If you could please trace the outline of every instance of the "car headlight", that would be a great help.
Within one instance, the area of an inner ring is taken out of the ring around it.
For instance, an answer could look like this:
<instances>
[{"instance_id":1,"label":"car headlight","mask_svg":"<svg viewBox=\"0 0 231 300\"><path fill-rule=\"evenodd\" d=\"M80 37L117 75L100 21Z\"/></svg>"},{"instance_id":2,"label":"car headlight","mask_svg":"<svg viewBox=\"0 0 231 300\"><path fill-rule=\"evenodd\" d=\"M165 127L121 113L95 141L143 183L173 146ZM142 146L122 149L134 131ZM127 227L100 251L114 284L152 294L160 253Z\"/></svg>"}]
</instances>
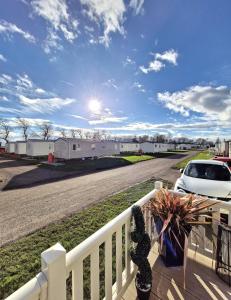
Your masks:
<instances>
[{"instance_id":1,"label":"car headlight","mask_svg":"<svg viewBox=\"0 0 231 300\"><path fill-rule=\"evenodd\" d=\"M179 180L177 185L178 187L178 189L183 188L183 189L186 188L185 184L183 180Z\"/></svg>"}]
</instances>

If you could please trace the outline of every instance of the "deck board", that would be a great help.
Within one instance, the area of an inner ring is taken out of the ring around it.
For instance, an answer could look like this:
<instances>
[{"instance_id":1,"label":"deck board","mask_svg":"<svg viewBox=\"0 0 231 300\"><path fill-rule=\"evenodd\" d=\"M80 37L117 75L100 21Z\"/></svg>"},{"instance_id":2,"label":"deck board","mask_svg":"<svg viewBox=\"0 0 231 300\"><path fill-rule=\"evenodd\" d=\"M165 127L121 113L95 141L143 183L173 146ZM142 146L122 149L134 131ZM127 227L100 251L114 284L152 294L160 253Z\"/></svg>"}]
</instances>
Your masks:
<instances>
[{"instance_id":1,"label":"deck board","mask_svg":"<svg viewBox=\"0 0 231 300\"><path fill-rule=\"evenodd\" d=\"M188 255L185 278L185 289L184 286L184 273L183 268L166 268L158 255L157 247L154 245L150 252L149 259L153 272L153 279L152 294L149 300L227 300L231 300L231 288L220 279L216 274L214 270L214 265L211 259L204 256L192 250L189 250ZM123 300L131 300L136 299L136 293L135 286L133 281L123 296Z\"/></svg>"}]
</instances>

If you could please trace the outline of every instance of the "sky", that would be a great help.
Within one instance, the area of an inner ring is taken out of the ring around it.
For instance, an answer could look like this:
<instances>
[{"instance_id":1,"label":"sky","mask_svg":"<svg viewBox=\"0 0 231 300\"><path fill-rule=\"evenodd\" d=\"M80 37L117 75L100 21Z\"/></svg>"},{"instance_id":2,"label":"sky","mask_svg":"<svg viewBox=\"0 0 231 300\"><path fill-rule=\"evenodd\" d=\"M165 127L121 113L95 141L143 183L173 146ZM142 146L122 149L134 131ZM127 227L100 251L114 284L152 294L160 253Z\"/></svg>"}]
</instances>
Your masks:
<instances>
[{"instance_id":1,"label":"sky","mask_svg":"<svg viewBox=\"0 0 231 300\"><path fill-rule=\"evenodd\" d=\"M14 124L16 118L21 117L29 120L35 125L45 121L51 121L56 128L67 128L104 129L115 135L143 135L168 134L174 136L200 137L214 139L218 137L230 137L231 113L231 0L193 0L34 0L1 0L0 5L0 117L8 120L10 124Z\"/></svg>"}]
</instances>

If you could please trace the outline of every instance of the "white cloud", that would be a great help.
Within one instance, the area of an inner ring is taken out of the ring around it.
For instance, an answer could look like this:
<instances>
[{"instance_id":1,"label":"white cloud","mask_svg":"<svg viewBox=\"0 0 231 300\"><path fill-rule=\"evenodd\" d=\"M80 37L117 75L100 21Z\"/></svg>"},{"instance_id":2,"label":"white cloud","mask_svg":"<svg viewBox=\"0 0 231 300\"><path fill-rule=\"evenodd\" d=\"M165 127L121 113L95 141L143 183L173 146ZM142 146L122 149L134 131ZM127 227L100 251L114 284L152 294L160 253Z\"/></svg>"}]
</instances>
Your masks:
<instances>
[{"instance_id":1,"label":"white cloud","mask_svg":"<svg viewBox=\"0 0 231 300\"><path fill-rule=\"evenodd\" d=\"M20 95L22 95L30 97L36 97L37 95L41 95L41 94L46 97L53 97L55 93L53 93L46 91L40 87L37 86L28 75L24 73L25 74L17 74L15 78L7 74L4 74L0 75L0 83L2 84L0 88L0 95L9 95L12 97L17 97Z\"/></svg>"},{"instance_id":2,"label":"white cloud","mask_svg":"<svg viewBox=\"0 0 231 300\"><path fill-rule=\"evenodd\" d=\"M157 53L155 54L155 58L158 60L163 60L173 64L173 65L177 65L178 53L178 52L173 49L171 49L162 53Z\"/></svg>"},{"instance_id":3,"label":"white cloud","mask_svg":"<svg viewBox=\"0 0 231 300\"><path fill-rule=\"evenodd\" d=\"M0 96L0 101L8 102L9 101L7 97L5 96Z\"/></svg>"},{"instance_id":4,"label":"white cloud","mask_svg":"<svg viewBox=\"0 0 231 300\"><path fill-rule=\"evenodd\" d=\"M226 86L220 86L216 87L212 86L198 86L193 86L185 90L180 91L172 93L168 92L160 93L157 94L158 99L168 108L173 111L178 112L185 116L189 116L190 112L195 112L203 115L207 118L212 120L216 120L231 121L231 89Z\"/></svg>"},{"instance_id":5,"label":"white cloud","mask_svg":"<svg viewBox=\"0 0 231 300\"><path fill-rule=\"evenodd\" d=\"M224 129L229 129L230 127L230 123L225 124L222 122L207 121L205 122L197 122L179 123L175 122L163 123L139 122L135 122L127 124L123 126L117 127L110 127L104 128L105 130L116 131L128 131L126 132L132 131L136 132L139 131L143 131L147 132L148 131L152 132L157 130L158 132L163 131L169 131L171 130L172 132L181 131L188 132L206 130L210 130L212 125L213 129L216 125L217 128ZM97 128L100 129L104 129L102 128Z\"/></svg>"},{"instance_id":6,"label":"white cloud","mask_svg":"<svg viewBox=\"0 0 231 300\"><path fill-rule=\"evenodd\" d=\"M143 13L143 8L144 0L131 0L129 6L133 9L134 9L135 14L138 15L139 13Z\"/></svg>"},{"instance_id":7,"label":"white cloud","mask_svg":"<svg viewBox=\"0 0 231 300\"><path fill-rule=\"evenodd\" d=\"M28 32L23 30L16 25L12 23L8 22L4 20L0 20L0 34L5 34L9 39L11 36L11 35L16 33L17 34L21 35L23 38L32 43L35 43L36 40L34 36Z\"/></svg>"},{"instance_id":8,"label":"white cloud","mask_svg":"<svg viewBox=\"0 0 231 300\"><path fill-rule=\"evenodd\" d=\"M9 107L4 107L0 106L0 113L5 113L16 114L20 114L21 112L21 110L15 108Z\"/></svg>"},{"instance_id":9,"label":"white cloud","mask_svg":"<svg viewBox=\"0 0 231 300\"><path fill-rule=\"evenodd\" d=\"M8 112L20 114L22 113L27 114L33 112L50 113L74 102L74 99L66 98L62 98L58 96L52 92L47 91L36 85L32 80L27 74L17 74L16 77L12 77L6 74L2 74L0 77L0 84L1 82L0 91L0 99L6 99L12 102L13 101L15 105L15 109L10 109L2 108L2 112Z\"/></svg>"},{"instance_id":10,"label":"white cloud","mask_svg":"<svg viewBox=\"0 0 231 300\"><path fill-rule=\"evenodd\" d=\"M116 83L115 79L108 79L107 81L103 83L103 85L108 87L112 87L117 90L118 88L117 84Z\"/></svg>"},{"instance_id":11,"label":"white cloud","mask_svg":"<svg viewBox=\"0 0 231 300\"><path fill-rule=\"evenodd\" d=\"M85 120L88 121L88 119L82 116L78 115L72 115L74 114L70 115L71 116L77 119Z\"/></svg>"},{"instance_id":12,"label":"white cloud","mask_svg":"<svg viewBox=\"0 0 231 300\"><path fill-rule=\"evenodd\" d=\"M29 98L22 95L19 96L20 103L29 109L29 111L33 111L41 113L51 113L62 108L63 107L71 104L76 101L74 99L66 98L58 98L60 97L49 98L43 99L45 98Z\"/></svg>"},{"instance_id":13,"label":"white cloud","mask_svg":"<svg viewBox=\"0 0 231 300\"><path fill-rule=\"evenodd\" d=\"M87 121L88 121L89 125L94 125L110 123L121 123L127 120L127 117L115 116L111 110L109 109L111 108L101 108L101 110L97 113L91 114Z\"/></svg>"},{"instance_id":14,"label":"white cloud","mask_svg":"<svg viewBox=\"0 0 231 300\"><path fill-rule=\"evenodd\" d=\"M118 32L124 36L125 32L123 26L124 18L124 14L126 10L123 0L80 0L81 3L87 7L86 11L91 20L96 22L98 24L102 24L104 29L103 30L103 35L100 40L108 48L110 41L110 34Z\"/></svg>"},{"instance_id":15,"label":"white cloud","mask_svg":"<svg viewBox=\"0 0 231 300\"><path fill-rule=\"evenodd\" d=\"M127 117L123 117L107 116L101 116L101 118L96 120L89 120L89 124L92 125L104 124L109 123L119 123L123 122L127 120Z\"/></svg>"},{"instance_id":16,"label":"white cloud","mask_svg":"<svg viewBox=\"0 0 231 300\"><path fill-rule=\"evenodd\" d=\"M35 91L36 93L41 94L45 94L46 92L46 91L40 88L36 88Z\"/></svg>"},{"instance_id":17,"label":"white cloud","mask_svg":"<svg viewBox=\"0 0 231 300\"><path fill-rule=\"evenodd\" d=\"M58 32L58 31L62 32L64 36L67 41L71 42L77 37L77 33L78 21L72 18L69 13L68 8L66 1L67 0L33 0L31 3L33 9L35 13L45 19L53 29L53 30Z\"/></svg>"},{"instance_id":18,"label":"white cloud","mask_svg":"<svg viewBox=\"0 0 231 300\"><path fill-rule=\"evenodd\" d=\"M144 66L140 66L140 70L144 73L146 74L152 71L157 72L161 71L165 66L165 64L160 61L156 60L150 62L148 67L146 69Z\"/></svg>"},{"instance_id":19,"label":"white cloud","mask_svg":"<svg viewBox=\"0 0 231 300\"><path fill-rule=\"evenodd\" d=\"M46 38L42 46L45 53L50 54L52 50L63 50L63 47L60 42L61 42L61 39L55 31L51 29L48 29L48 33Z\"/></svg>"},{"instance_id":20,"label":"white cloud","mask_svg":"<svg viewBox=\"0 0 231 300\"><path fill-rule=\"evenodd\" d=\"M1 53L0 56L0 61L7 62L7 60Z\"/></svg>"},{"instance_id":21,"label":"white cloud","mask_svg":"<svg viewBox=\"0 0 231 300\"><path fill-rule=\"evenodd\" d=\"M155 56L154 60L150 61L148 67L142 66L140 66L140 70L144 73L147 74L152 71L157 72L161 71L165 66L166 66L164 62L170 63L176 66L177 65L178 53L178 52L172 49L169 50L162 53L160 53L152 54Z\"/></svg>"},{"instance_id":22,"label":"white cloud","mask_svg":"<svg viewBox=\"0 0 231 300\"><path fill-rule=\"evenodd\" d=\"M127 56L125 61L123 63L124 66L131 65L135 65L135 61L128 56Z\"/></svg>"},{"instance_id":23,"label":"white cloud","mask_svg":"<svg viewBox=\"0 0 231 300\"><path fill-rule=\"evenodd\" d=\"M0 77L0 82L2 85L6 85L10 82L11 82L12 79L11 76L10 76L6 74L2 74Z\"/></svg>"},{"instance_id":24,"label":"white cloud","mask_svg":"<svg viewBox=\"0 0 231 300\"><path fill-rule=\"evenodd\" d=\"M27 74L23 74L25 75L17 75L18 79L16 81L19 87L25 88L29 89L33 87L33 84L31 80Z\"/></svg>"},{"instance_id":25,"label":"white cloud","mask_svg":"<svg viewBox=\"0 0 231 300\"><path fill-rule=\"evenodd\" d=\"M134 88L138 90L140 92L145 93L146 91L143 85L137 81L133 83L135 84L132 85L132 88Z\"/></svg>"}]
</instances>

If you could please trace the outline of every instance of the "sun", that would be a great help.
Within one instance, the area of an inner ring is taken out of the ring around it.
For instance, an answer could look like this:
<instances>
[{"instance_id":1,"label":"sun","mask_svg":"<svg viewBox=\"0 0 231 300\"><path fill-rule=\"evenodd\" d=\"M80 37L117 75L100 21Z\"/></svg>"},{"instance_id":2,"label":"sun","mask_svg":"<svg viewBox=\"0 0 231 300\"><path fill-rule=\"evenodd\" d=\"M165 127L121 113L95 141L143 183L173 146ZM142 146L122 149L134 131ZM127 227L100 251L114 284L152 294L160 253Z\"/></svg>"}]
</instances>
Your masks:
<instances>
[{"instance_id":1,"label":"sun","mask_svg":"<svg viewBox=\"0 0 231 300\"><path fill-rule=\"evenodd\" d=\"M97 99L91 99L88 104L88 107L91 112L95 114L99 114L101 110L101 104L99 100Z\"/></svg>"}]
</instances>

